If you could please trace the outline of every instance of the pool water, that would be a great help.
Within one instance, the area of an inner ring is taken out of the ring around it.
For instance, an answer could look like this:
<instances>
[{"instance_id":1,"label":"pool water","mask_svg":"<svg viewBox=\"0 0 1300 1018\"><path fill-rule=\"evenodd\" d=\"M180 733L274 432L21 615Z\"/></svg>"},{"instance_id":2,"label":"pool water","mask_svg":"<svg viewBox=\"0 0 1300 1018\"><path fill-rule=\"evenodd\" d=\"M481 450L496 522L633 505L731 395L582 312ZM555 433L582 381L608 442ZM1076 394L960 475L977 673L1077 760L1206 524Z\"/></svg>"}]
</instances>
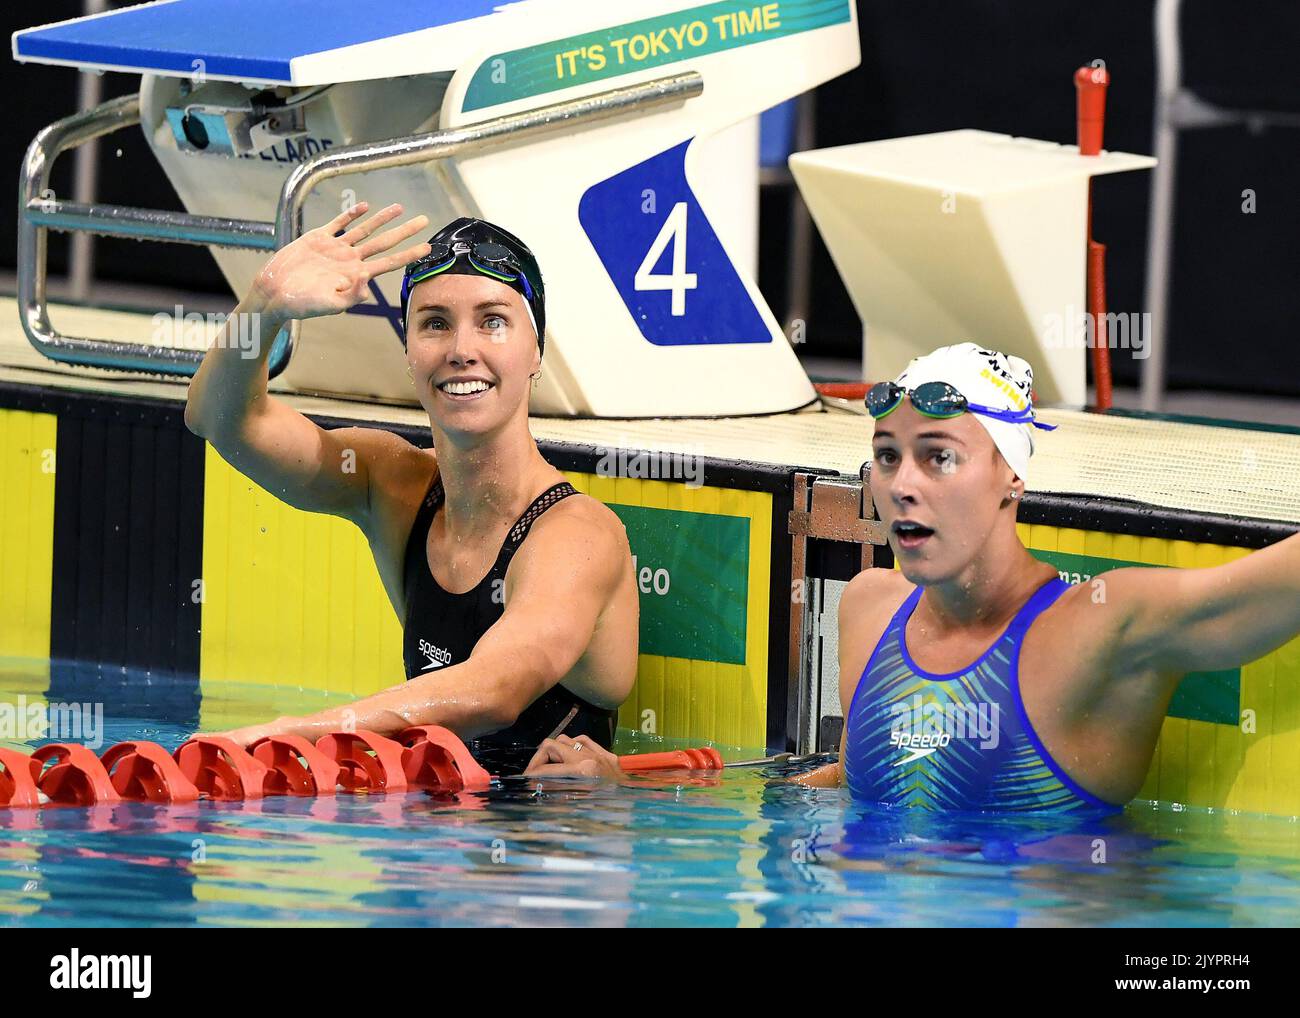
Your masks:
<instances>
[{"instance_id":1,"label":"pool water","mask_svg":"<svg viewBox=\"0 0 1300 1018\"><path fill-rule=\"evenodd\" d=\"M837 790L813 790L778 782L780 767L730 769L716 780L680 773L617 786L575 779L508 783L487 793L444 799L421 793L159 806L131 803L108 807L0 811L0 926L251 925L581 926L1097 925L1164 926L1293 925L1300 914L1300 821L1141 803L1102 821L936 815L865 807ZM102 747L139 737L175 747L199 726L208 731L340 702L338 697L237 685L221 686L201 703L191 684L90 672L74 679L0 676L0 706L45 690L95 689L106 705ZM621 751L660 749L663 742L629 736ZM31 748L43 740L12 739L0 727L0 746ZM157 720L159 703L183 721Z\"/></svg>"}]
</instances>

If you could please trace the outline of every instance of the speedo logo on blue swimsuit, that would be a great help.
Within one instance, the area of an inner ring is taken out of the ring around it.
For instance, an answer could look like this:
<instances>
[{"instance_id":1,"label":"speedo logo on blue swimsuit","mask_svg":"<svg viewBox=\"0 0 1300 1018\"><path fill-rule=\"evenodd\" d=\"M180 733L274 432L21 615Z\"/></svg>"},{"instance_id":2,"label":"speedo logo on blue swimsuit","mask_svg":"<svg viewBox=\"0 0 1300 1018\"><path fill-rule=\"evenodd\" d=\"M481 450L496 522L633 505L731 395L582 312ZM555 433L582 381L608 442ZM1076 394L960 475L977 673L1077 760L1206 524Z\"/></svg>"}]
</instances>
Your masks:
<instances>
[{"instance_id":1,"label":"speedo logo on blue swimsuit","mask_svg":"<svg viewBox=\"0 0 1300 1018\"><path fill-rule=\"evenodd\" d=\"M996 749L1000 738L1000 709L997 703L974 701L955 703L924 702L921 694L913 694L910 704L905 701L891 705L890 745L904 754L891 765L900 766L925 757L951 744L954 739L978 742L980 749Z\"/></svg>"}]
</instances>

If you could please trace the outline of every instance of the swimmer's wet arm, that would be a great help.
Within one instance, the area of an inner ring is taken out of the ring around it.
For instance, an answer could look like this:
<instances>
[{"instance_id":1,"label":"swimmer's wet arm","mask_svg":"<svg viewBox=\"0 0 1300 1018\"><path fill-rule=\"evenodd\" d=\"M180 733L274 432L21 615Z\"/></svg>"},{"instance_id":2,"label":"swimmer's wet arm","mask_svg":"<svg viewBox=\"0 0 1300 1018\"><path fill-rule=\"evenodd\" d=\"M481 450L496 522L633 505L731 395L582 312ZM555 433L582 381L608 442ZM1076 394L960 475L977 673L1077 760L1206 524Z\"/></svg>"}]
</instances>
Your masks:
<instances>
[{"instance_id":1,"label":"swimmer's wet arm","mask_svg":"<svg viewBox=\"0 0 1300 1018\"><path fill-rule=\"evenodd\" d=\"M1101 575L1111 589L1110 597L1121 607L1118 660L1176 675L1189 671L1236 667L1258 659L1300 635L1300 533L1222 566L1197 569L1123 569Z\"/></svg>"},{"instance_id":2,"label":"swimmer's wet arm","mask_svg":"<svg viewBox=\"0 0 1300 1018\"><path fill-rule=\"evenodd\" d=\"M533 533L517 554L511 570L504 615L481 638L467 661L414 679L348 705L300 718L285 718L274 724L311 739L349 725L391 736L412 725L436 724L450 729L463 739L474 738L510 726L528 705L567 676L591 642L599 617L632 563L624 534L606 525L594 527L582 514L562 515L553 510L535 524Z\"/></svg>"},{"instance_id":3,"label":"swimmer's wet arm","mask_svg":"<svg viewBox=\"0 0 1300 1018\"><path fill-rule=\"evenodd\" d=\"M840 759L836 761L795 776L789 779L790 783L800 784L808 787L825 788L835 788L844 786L845 782L841 763L844 753L844 737L842 732L840 751Z\"/></svg>"},{"instance_id":4,"label":"swimmer's wet arm","mask_svg":"<svg viewBox=\"0 0 1300 1018\"><path fill-rule=\"evenodd\" d=\"M327 431L267 392L269 349L284 319L264 311L264 299L252 294L238 305L191 381L185 411L185 422L190 431L208 441L235 469L298 509L341 515L362 525L369 502L369 461L386 438L373 429L349 428ZM234 321L259 322L243 335L258 355L248 358L225 338Z\"/></svg>"},{"instance_id":5,"label":"swimmer's wet arm","mask_svg":"<svg viewBox=\"0 0 1300 1018\"><path fill-rule=\"evenodd\" d=\"M268 393L270 351L278 331L291 320L338 314L366 296L369 280L423 252L427 245L418 245L395 254L383 254L426 224L425 216L371 237L375 229L400 215L401 206L392 206L335 237L367 210L363 203L279 250L260 271L248 293L227 320L190 383L184 422L191 431L209 441L228 463L294 507L343 516L365 528L369 502L369 462L377 455L396 455L401 440L374 429L347 428L328 431Z\"/></svg>"},{"instance_id":6,"label":"swimmer's wet arm","mask_svg":"<svg viewBox=\"0 0 1300 1018\"><path fill-rule=\"evenodd\" d=\"M834 761L788 779L791 783L818 788L833 788L842 787L847 784L843 767L846 747L848 727L848 712L857 683L859 672L853 672L847 682L845 676L851 672L846 668L844 640L839 640L840 671L840 700L845 723L842 729L838 758ZM843 625L844 600L842 596L840 607L841 617L841 627Z\"/></svg>"}]
</instances>

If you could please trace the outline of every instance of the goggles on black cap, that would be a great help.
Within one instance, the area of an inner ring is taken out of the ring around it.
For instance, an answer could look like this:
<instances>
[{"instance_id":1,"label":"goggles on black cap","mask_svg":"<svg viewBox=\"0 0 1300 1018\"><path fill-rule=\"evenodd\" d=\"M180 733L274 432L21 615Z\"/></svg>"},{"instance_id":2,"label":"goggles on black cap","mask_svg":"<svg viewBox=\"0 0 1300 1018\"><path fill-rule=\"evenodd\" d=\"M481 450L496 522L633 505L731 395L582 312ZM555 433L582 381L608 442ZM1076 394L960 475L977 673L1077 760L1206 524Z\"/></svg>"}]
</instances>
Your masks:
<instances>
[{"instance_id":1,"label":"goggles on black cap","mask_svg":"<svg viewBox=\"0 0 1300 1018\"><path fill-rule=\"evenodd\" d=\"M486 221L462 217L442 229L429 240L430 254L407 266L401 287L402 331L404 346L410 295L415 286L426 280L445 273L484 275L509 285L523 296L538 340L539 350L544 347L545 299L540 270L530 250L514 235Z\"/></svg>"}]
</instances>

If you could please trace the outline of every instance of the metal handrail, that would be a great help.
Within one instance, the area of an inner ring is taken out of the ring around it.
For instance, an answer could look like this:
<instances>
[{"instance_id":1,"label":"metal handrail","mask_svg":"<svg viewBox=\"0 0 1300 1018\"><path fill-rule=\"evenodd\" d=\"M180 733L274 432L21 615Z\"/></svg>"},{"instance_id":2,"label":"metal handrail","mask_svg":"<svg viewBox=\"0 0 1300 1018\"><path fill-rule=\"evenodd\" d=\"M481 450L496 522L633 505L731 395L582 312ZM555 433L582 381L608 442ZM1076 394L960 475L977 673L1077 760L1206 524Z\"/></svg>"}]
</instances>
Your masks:
<instances>
[{"instance_id":1,"label":"metal handrail","mask_svg":"<svg viewBox=\"0 0 1300 1018\"><path fill-rule=\"evenodd\" d=\"M338 176L433 161L510 142L521 141L564 127L587 124L685 101L704 91L701 74L690 71L469 125L409 137L334 149L296 166L284 183L274 223L111 205L62 202L47 191L53 163L62 153L88 141L139 123L139 95L125 96L50 124L36 135L26 153L20 179L18 229L18 301L24 333L40 353L54 361L117 370L188 376L196 371L206 351L60 335L49 323L47 293L47 230L54 229L161 241L274 251L301 236L304 203L315 185ZM287 367L298 337L299 321L286 325L287 341L274 343L268 365L269 377L275 377Z\"/></svg>"},{"instance_id":2,"label":"metal handrail","mask_svg":"<svg viewBox=\"0 0 1300 1018\"><path fill-rule=\"evenodd\" d=\"M1284 111L1251 110L1223 107L1203 100L1184 85L1182 71L1181 12L1182 0L1158 0L1154 10L1156 69L1153 153L1158 161L1151 175L1144 308L1150 315L1151 329L1148 338L1148 354L1142 365L1140 388L1141 410L1152 412L1162 411L1166 389L1168 357L1166 321L1168 313L1173 243L1179 133L1187 129L1242 125L1254 130L1269 127L1300 127L1300 114Z\"/></svg>"}]
</instances>

